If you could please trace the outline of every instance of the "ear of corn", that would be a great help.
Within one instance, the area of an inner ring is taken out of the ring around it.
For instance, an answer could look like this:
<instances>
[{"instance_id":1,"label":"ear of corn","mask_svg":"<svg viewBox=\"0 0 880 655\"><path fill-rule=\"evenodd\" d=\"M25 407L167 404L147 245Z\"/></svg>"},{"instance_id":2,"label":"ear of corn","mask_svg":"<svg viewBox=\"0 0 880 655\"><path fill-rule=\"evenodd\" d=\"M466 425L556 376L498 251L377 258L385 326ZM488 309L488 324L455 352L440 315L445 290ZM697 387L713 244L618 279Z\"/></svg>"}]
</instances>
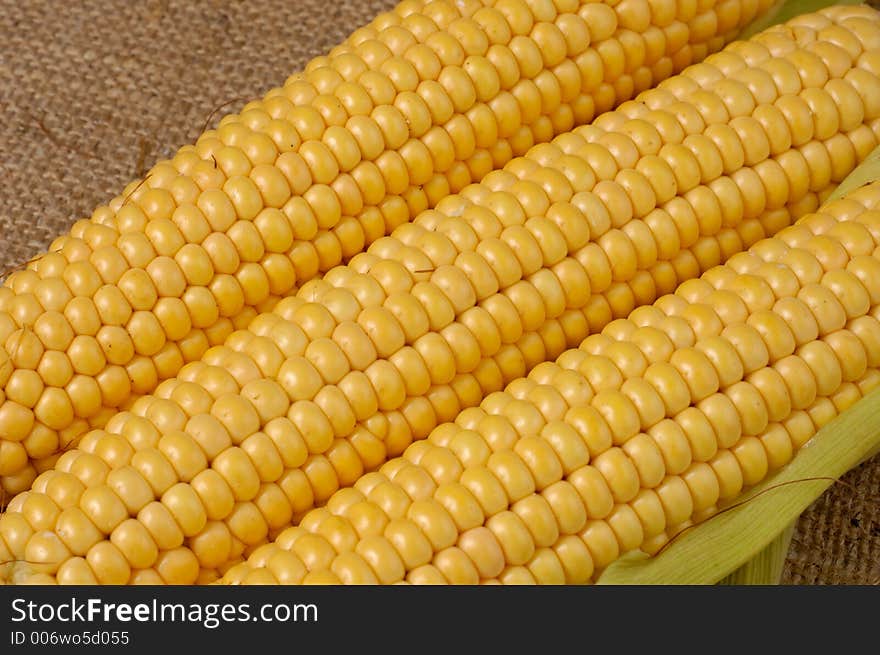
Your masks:
<instances>
[{"instance_id":1,"label":"ear of corn","mask_svg":"<svg viewBox=\"0 0 880 655\"><path fill-rule=\"evenodd\" d=\"M778 523L760 520L770 513L789 523L830 481L808 479L813 471L837 477L878 447L874 422L880 373L880 275L872 274L880 265L880 182L785 229L626 319L619 319L552 364L543 364L524 381L486 399L467 424L448 424L328 502L226 573L229 583L397 582L424 583L580 583L598 579L603 582L672 583L719 579L777 536ZM590 373L599 364L620 373L616 379L593 380ZM636 346L627 359L611 353L614 343ZM715 324L693 318L696 306L717 316ZM684 323L674 328L662 319L680 315ZM360 521L365 514L387 517L381 523ZM642 364L629 375L625 372L640 353ZM687 528L708 518L699 535ZM750 288L740 299L727 291ZM761 489L799 481L765 494ZM742 503L730 512L718 512L736 501ZM411 525L420 539L405 537Z\"/></svg>"},{"instance_id":2,"label":"ear of corn","mask_svg":"<svg viewBox=\"0 0 880 655\"><path fill-rule=\"evenodd\" d=\"M870 45L873 11L853 8L815 16L795 30L780 27L749 44L740 44L590 125L564 136L442 203L342 267L305 287L197 362L94 432L36 480L32 492L18 496L0 525L11 558L47 562L47 570L62 582L190 582L209 578L341 487L375 478L361 475L455 415L463 426L509 403L493 391L618 317L811 209L852 166L831 166L849 148L857 160L876 144L873 94L879 82L854 54L840 46L820 47L819 34ZM604 336L559 359L563 368L583 366L587 377L579 382L576 373L571 399L522 379L509 387L519 409L528 401L549 412L617 379L642 372L645 359L669 354L663 341L646 340L647 356L625 343L605 344L627 335L622 323L611 323ZM715 315L703 307L688 311L666 297L660 322L676 343L689 333L688 320L709 330L738 317L744 309L728 298ZM793 92L758 102L742 79L762 72ZM809 107L808 99L821 108L814 128L772 113L770 106ZM627 405L608 388L610 434L631 429L632 415L616 416ZM760 175L791 176L786 193L770 197ZM629 391L651 403L643 409L650 418L663 408L642 383L635 381ZM507 444L516 434L502 420L492 438ZM75 523L86 536L68 544L59 536ZM532 411L513 424L520 431L538 419ZM414 488L431 488L424 473L412 473ZM757 291L748 279L735 289L747 297ZM33 568L15 565L11 577L27 578ZM456 470L455 462L443 453L436 466ZM610 344L610 360L589 349ZM604 459L610 467L623 456L618 449ZM57 546L36 558L47 539ZM767 167L772 146L779 168ZM483 400L483 410L458 412ZM832 117L842 132L827 132ZM602 444L606 433L597 427L596 444ZM396 490L387 502L405 502ZM29 504L47 509L34 516Z\"/></svg>"},{"instance_id":3,"label":"ear of corn","mask_svg":"<svg viewBox=\"0 0 880 655\"><path fill-rule=\"evenodd\" d=\"M725 521L717 523L717 518L679 535L660 556L648 561L633 553L615 562L602 576L598 582L613 584L644 584L650 581L689 584L711 584L736 567L734 571L721 580L721 584L778 584L793 534L796 518L844 472L880 453L880 436L874 419L880 407L880 397L875 390L838 418L823 426L809 442L810 448L801 450L786 468L754 487L732 507L725 508ZM839 185L827 202L844 199L849 194L880 179L880 148L877 148ZM765 501L755 507L755 500L765 496Z\"/></svg>"},{"instance_id":4,"label":"ear of corn","mask_svg":"<svg viewBox=\"0 0 880 655\"><path fill-rule=\"evenodd\" d=\"M0 294L0 482L9 494L28 488L35 475L55 463L54 455L177 372L295 288L361 251L369 243L534 145L585 121L719 48L770 4L770 0L707 2L622 2L612 7L602 2L505 0L493 6L474 0L405 0L259 100L250 103L149 172L50 245L50 252L10 276Z\"/></svg>"}]
</instances>

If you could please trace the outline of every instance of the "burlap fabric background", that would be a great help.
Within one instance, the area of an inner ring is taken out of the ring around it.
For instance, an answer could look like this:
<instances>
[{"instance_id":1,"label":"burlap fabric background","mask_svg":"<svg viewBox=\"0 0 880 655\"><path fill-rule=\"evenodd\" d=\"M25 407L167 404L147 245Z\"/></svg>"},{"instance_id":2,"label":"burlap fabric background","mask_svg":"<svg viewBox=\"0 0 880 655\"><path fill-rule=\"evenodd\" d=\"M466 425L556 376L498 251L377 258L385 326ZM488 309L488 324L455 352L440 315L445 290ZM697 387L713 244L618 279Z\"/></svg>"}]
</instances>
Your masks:
<instances>
[{"instance_id":1,"label":"burlap fabric background","mask_svg":"<svg viewBox=\"0 0 880 655\"><path fill-rule=\"evenodd\" d=\"M214 108L231 99L255 97L281 82L313 56L325 52L379 12L395 5L395 0L193 0L107 0L84 2L73 0L0 0L0 270L12 266L40 252L75 220L89 215L94 207L109 200L156 161L196 138ZM784 582L800 584L872 584L880 581L880 459L876 460L850 473L844 480L852 486L836 485L801 517L786 565ZM239 109L244 100L231 103L223 112Z\"/></svg>"}]
</instances>

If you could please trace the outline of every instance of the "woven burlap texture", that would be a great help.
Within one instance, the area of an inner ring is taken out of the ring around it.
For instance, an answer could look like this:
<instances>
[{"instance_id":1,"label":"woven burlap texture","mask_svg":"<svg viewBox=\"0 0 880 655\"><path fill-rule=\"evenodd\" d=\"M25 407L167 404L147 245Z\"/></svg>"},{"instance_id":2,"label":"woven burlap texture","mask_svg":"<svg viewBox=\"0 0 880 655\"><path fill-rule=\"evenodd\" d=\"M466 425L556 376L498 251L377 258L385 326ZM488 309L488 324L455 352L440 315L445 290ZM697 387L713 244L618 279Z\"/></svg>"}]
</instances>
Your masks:
<instances>
[{"instance_id":1,"label":"woven burlap texture","mask_svg":"<svg viewBox=\"0 0 880 655\"><path fill-rule=\"evenodd\" d=\"M246 1L106 0L89 2L0 0L0 268L5 269L36 255L75 221L110 199L157 160L171 155L181 145L195 141L215 107L231 101L222 112L239 109L246 99L259 96L305 65L309 58L324 53L378 13L395 5L395 0L250 0ZM843 485L835 485L801 517L786 564L784 582L798 584L872 584L880 580L880 561L871 555L880 551L880 459L849 472Z\"/></svg>"}]
</instances>

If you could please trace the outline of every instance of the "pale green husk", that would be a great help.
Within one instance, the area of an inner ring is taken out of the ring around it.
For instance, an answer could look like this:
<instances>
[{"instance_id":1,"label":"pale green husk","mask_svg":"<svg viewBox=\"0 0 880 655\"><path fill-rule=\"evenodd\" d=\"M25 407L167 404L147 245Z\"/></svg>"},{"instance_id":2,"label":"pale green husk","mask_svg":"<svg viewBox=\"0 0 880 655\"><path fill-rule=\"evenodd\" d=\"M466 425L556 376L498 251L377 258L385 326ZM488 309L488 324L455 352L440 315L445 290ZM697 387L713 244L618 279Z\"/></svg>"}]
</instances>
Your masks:
<instances>
[{"instance_id":1,"label":"pale green husk","mask_svg":"<svg viewBox=\"0 0 880 655\"><path fill-rule=\"evenodd\" d=\"M794 532L795 524L790 524L767 546L744 564L718 583L724 585L776 585L780 583L787 555Z\"/></svg>"}]
</instances>

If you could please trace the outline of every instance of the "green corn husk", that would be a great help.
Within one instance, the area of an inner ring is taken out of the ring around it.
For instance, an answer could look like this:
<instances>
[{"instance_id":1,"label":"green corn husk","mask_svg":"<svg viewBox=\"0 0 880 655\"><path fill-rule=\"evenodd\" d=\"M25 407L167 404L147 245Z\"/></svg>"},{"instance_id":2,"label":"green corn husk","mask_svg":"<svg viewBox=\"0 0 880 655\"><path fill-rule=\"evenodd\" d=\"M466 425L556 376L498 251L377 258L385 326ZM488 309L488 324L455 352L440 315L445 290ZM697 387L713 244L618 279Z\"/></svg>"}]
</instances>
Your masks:
<instances>
[{"instance_id":1,"label":"green corn husk","mask_svg":"<svg viewBox=\"0 0 880 655\"><path fill-rule=\"evenodd\" d=\"M817 432L788 465L748 491L735 502L705 522L681 533L652 558L640 550L628 553L609 566L598 579L598 584L685 584L774 585L779 583L795 524L801 513L832 484L847 472L880 451L880 388L870 393ZM848 193L880 179L880 145L839 186L828 201L845 197ZM813 6L812 2L790 3Z\"/></svg>"},{"instance_id":2,"label":"green corn husk","mask_svg":"<svg viewBox=\"0 0 880 655\"><path fill-rule=\"evenodd\" d=\"M721 580L718 584L725 585L776 585L780 583L787 555L796 525L792 523L787 527L767 546L735 571Z\"/></svg>"}]
</instances>

